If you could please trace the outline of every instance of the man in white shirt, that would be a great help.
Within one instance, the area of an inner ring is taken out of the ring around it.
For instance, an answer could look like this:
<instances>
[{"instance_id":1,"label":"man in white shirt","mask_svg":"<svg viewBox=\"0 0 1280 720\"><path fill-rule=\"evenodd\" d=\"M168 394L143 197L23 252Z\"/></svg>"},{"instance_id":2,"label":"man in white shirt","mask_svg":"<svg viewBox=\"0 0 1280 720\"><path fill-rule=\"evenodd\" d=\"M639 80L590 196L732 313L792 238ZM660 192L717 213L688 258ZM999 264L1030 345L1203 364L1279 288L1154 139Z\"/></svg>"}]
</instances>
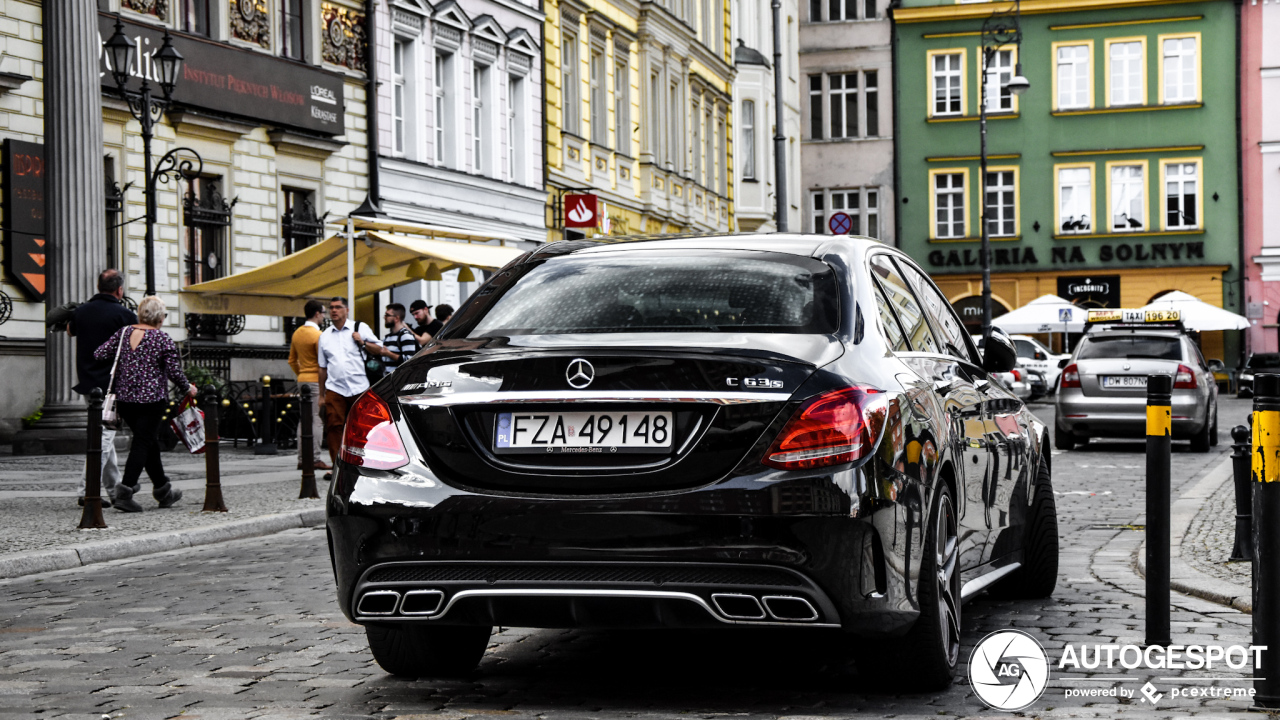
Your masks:
<instances>
[{"instance_id":1,"label":"man in white shirt","mask_svg":"<svg viewBox=\"0 0 1280 720\"><path fill-rule=\"evenodd\" d=\"M379 354L380 341L367 324L350 321L347 299L335 296L329 303L331 326L321 334L318 345L319 386L327 411L325 419L325 436L335 468L340 449L344 427L350 408L358 397L370 387L365 371L365 359L368 353Z\"/></svg>"}]
</instances>

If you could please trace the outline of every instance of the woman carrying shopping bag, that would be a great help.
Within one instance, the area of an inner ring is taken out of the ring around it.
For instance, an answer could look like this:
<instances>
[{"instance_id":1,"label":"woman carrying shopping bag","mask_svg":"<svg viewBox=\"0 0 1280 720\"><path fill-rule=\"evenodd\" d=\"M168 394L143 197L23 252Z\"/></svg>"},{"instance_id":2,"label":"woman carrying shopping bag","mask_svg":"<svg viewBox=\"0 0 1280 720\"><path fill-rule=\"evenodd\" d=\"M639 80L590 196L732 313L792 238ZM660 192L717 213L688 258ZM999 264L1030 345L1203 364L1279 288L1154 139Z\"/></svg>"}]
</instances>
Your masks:
<instances>
[{"instance_id":1,"label":"woman carrying shopping bag","mask_svg":"<svg viewBox=\"0 0 1280 720\"><path fill-rule=\"evenodd\" d=\"M198 389L189 382L182 370L178 351L174 342L161 328L166 318L166 305L157 296L147 296L138 307L139 324L123 327L95 351L95 358L110 359L118 354L110 392L115 395L117 412L134 434L121 482L116 489L112 504L122 512L140 512L144 508L133 499L144 466L153 486L153 496L161 508L171 507L182 497L182 491L173 487L163 470L158 435L167 403L168 380L186 388L188 397L194 397Z\"/></svg>"}]
</instances>

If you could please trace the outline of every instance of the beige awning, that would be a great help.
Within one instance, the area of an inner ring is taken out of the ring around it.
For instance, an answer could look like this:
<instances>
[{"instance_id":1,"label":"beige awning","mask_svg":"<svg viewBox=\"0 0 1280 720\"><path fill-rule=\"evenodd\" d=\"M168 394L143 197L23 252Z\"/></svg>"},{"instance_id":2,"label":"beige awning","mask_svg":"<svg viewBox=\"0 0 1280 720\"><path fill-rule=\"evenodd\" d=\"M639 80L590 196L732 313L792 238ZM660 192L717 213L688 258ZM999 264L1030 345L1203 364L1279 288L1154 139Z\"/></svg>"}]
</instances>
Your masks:
<instances>
[{"instance_id":1,"label":"beige awning","mask_svg":"<svg viewBox=\"0 0 1280 720\"><path fill-rule=\"evenodd\" d=\"M346 295L348 270L345 235L335 235L315 245L252 270L188 287L180 293L183 311L197 313L284 316L300 316L305 301ZM423 278L409 274L410 265L417 259L423 268L433 261L442 272L460 266L491 270L502 267L523 252L520 248L490 244L494 241L517 242L515 237L471 233L459 229L400 222L357 219L355 248L355 295L361 297Z\"/></svg>"}]
</instances>

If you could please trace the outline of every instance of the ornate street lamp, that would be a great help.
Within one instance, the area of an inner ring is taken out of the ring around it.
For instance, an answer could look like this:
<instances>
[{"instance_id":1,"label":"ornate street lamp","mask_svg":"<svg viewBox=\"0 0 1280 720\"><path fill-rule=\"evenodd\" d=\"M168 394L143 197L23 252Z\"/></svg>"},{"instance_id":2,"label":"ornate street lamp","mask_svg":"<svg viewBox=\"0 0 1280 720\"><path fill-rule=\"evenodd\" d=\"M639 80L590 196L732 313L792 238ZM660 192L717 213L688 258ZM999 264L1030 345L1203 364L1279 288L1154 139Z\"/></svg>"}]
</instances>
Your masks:
<instances>
[{"instance_id":1,"label":"ornate street lamp","mask_svg":"<svg viewBox=\"0 0 1280 720\"><path fill-rule=\"evenodd\" d=\"M181 177L196 177L202 172L202 158L191 148L178 147L169 152L153 167L151 148L155 124L170 105L173 92L179 79L184 58L172 44L169 30L165 30L162 46L157 52L138 56L136 43L126 35L122 21L117 13L114 34L104 43L112 66L112 76L133 117L140 122L144 156L145 234L145 295L155 295L154 228L157 212L157 184ZM139 90L133 91L126 88L135 59L139 64L150 63L158 80L163 98L154 97L147 77L153 74L142 70L138 73L142 79ZM182 153L190 154L194 160L178 157Z\"/></svg>"},{"instance_id":2,"label":"ornate street lamp","mask_svg":"<svg viewBox=\"0 0 1280 720\"><path fill-rule=\"evenodd\" d=\"M1022 38L1020 28L1020 0L1015 0L1012 10L994 13L984 21L981 31L982 43L982 70L980 82L980 133L981 137L979 193L982 205L981 219L982 317L981 328L984 348L988 345L992 324L991 271L991 256L988 218L989 208L987 186L987 100L988 78L991 64L1001 50L1010 45L1020 48ZM1015 96L1020 96L1030 88L1030 82L1023 76L1020 57L1012 76L1002 87Z\"/></svg>"}]
</instances>

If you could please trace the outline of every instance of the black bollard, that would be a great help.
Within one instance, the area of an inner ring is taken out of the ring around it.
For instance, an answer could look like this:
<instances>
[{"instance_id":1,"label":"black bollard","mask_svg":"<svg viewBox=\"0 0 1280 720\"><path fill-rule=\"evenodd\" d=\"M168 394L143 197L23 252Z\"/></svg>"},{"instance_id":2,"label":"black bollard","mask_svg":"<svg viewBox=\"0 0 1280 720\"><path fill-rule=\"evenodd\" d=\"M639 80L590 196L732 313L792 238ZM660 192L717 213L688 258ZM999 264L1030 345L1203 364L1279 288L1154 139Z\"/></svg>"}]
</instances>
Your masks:
<instances>
[{"instance_id":1,"label":"black bollard","mask_svg":"<svg viewBox=\"0 0 1280 720\"><path fill-rule=\"evenodd\" d=\"M90 395L90 403L88 411L85 494L82 516L78 529L103 529L108 527L103 517L101 495L102 409L104 395L100 388L92 388Z\"/></svg>"},{"instance_id":2,"label":"black bollard","mask_svg":"<svg viewBox=\"0 0 1280 720\"><path fill-rule=\"evenodd\" d=\"M200 406L204 414L206 447L205 451L206 467L206 488L204 504L201 512L227 512L220 484L220 458L219 454L220 440L219 419L221 404L216 387L210 383L204 389L201 396Z\"/></svg>"},{"instance_id":3,"label":"black bollard","mask_svg":"<svg viewBox=\"0 0 1280 720\"><path fill-rule=\"evenodd\" d=\"M300 455L302 467L302 475L299 499L319 498L315 475L314 441L312 419L314 408L311 385L307 383L300 383L300 411L299 415L300 431Z\"/></svg>"},{"instance_id":4,"label":"black bollard","mask_svg":"<svg viewBox=\"0 0 1280 720\"><path fill-rule=\"evenodd\" d=\"M271 395L271 377L265 374L261 379L262 386L261 403L258 422L259 428L259 441L255 446L254 455L277 455L278 451L274 436L274 416L273 401Z\"/></svg>"},{"instance_id":5,"label":"black bollard","mask_svg":"<svg viewBox=\"0 0 1280 720\"><path fill-rule=\"evenodd\" d=\"M1170 613L1170 555L1171 493L1170 481L1171 451L1171 395L1173 378L1169 375L1150 375L1147 382L1146 465L1146 645L1168 646L1171 642Z\"/></svg>"},{"instance_id":6,"label":"black bollard","mask_svg":"<svg viewBox=\"0 0 1280 720\"><path fill-rule=\"evenodd\" d=\"M1231 436L1233 440L1232 455L1236 508L1235 541L1229 561L1248 561L1253 559L1252 536L1252 494L1250 429L1244 425L1238 425L1231 429Z\"/></svg>"},{"instance_id":7,"label":"black bollard","mask_svg":"<svg viewBox=\"0 0 1280 720\"><path fill-rule=\"evenodd\" d=\"M1280 708L1280 624L1280 374L1258 374L1254 380L1252 465L1253 495L1252 499L1253 577L1253 645L1262 649L1254 669L1255 706L1262 708Z\"/></svg>"}]
</instances>

